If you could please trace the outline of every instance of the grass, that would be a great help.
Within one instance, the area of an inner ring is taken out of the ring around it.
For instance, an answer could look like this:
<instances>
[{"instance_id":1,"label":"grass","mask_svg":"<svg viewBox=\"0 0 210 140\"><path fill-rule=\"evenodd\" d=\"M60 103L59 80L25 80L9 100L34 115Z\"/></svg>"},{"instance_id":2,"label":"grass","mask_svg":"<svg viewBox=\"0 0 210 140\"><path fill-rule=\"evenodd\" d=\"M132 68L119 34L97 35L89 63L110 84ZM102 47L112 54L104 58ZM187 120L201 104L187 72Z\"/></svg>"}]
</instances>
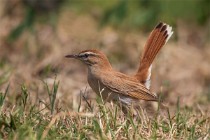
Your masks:
<instances>
[{"instance_id":1,"label":"grass","mask_svg":"<svg viewBox=\"0 0 210 140\"><path fill-rule=\"evenodd\" d=\"M98 97L96 104L90 104L84 95L81 101L86 103L85 108L83 112L78 112L63 110L55 111L55 106L57 90L59 86L59 82L55 79L53 86L50 88L46 82L44 82L47 94L49 97L49 102L45 102L44 107L40 107L38 103L34 104L31 104L30 99L30 92L25 85L21 85L21 102L18 104L8 105L6 100L9 89L9 85L6 89L4 93L1 93L1 98L0 127L0 137L3 139L72 139L200 139L209 139L210 125L210 117L206 115L202 115L193 108L180 108L178 99L177 104L176 112L173 116L169 111L167 115L157 115L156 117L152 117L146 113L143 109L138 110L138 115L134 117L124 115L119 107L113 104L109 105L105 105Z\"/></svg>"}]
</instances>

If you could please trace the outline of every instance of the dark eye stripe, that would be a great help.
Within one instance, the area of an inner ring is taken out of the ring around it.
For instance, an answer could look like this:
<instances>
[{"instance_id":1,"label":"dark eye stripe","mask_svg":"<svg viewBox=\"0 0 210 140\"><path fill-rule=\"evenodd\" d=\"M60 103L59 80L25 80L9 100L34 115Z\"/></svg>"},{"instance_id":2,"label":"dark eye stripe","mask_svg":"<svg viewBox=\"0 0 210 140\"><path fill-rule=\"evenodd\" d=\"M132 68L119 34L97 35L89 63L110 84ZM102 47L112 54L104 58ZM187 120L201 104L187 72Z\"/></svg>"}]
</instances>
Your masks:
<instances>
[{"instance_id":1,"label":"dark eye stripe","mask_svg":"<svg viewBox=\"0 0 210 140\"><path fill-rule=\"evenodd\" d=\"M79 57L86 58L88 57L88 54L80 54Z\"/></svg>"},{"instance_id":2,"label":"dark eye stripe","mask_svg":"<svg viewBox=\"0 0 210 140\"><path fill-rule=\"evenodd\" d=\"M84 54L84 56L86 59L89 55L88 54Z\"/></svg>"}]
</instances>

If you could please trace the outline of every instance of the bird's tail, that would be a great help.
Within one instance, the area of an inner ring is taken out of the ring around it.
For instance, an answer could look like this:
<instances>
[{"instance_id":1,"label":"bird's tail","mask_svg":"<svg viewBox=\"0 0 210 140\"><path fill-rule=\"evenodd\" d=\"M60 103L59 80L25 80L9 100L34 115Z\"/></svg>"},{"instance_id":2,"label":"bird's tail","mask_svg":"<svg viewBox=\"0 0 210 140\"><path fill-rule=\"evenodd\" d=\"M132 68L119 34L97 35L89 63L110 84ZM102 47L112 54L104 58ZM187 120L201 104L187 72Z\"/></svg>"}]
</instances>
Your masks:
<instances>
[{"instance_id":1,"label":"bird's tail","mask_svg":"<svg viewBox=\"0 0 210 140\"><path fill-rule=\"evenodd\" d=\"M164 45L169 39L173 33L172 29L173 28L168 25L164 23L160 22L153 30L150 34L150 35L146 43L143 51L143 55L141 57L140 61L140 65L137 72L135 76L139 81L139 82L143 84L149 89L150 87L150 79L151 73L152 63L157 54Z\"/></svg>"}]
</instances>

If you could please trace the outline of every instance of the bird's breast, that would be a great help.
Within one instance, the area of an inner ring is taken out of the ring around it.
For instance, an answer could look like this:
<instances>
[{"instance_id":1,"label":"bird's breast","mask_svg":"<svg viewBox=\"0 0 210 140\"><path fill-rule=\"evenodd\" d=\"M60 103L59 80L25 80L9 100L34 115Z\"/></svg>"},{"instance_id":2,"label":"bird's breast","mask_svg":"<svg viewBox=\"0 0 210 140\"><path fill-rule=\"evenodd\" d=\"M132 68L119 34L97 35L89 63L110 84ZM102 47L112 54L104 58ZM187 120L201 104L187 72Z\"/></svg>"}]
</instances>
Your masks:
<instances>
[{"instance_id":1,"label":"bird's breast","mask_svg":"<svg viewBox=\"0 0 210 140\"><path fill-rule=\"evenodd\" d=\"M101 97L102 95L103 100L108 101L108 102L111 101L115 101L119 99L119 95L117 93L113 92L110 90L104 85L103 84L98 77L93 75L89 73L88 75L88 79L87 79L89 84L92 89L97 95Z\"/></svg>"}]
</instances>

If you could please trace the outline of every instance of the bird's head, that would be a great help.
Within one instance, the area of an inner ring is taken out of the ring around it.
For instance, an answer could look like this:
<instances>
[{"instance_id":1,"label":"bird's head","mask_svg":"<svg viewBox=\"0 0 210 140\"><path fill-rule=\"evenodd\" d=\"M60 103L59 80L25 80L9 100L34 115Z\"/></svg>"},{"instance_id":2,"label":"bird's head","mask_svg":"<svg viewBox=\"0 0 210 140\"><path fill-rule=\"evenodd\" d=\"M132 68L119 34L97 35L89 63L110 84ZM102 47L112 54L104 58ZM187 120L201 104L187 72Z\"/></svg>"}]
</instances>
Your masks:
<instances>
[{"instance_id":1,"label":"bird's head","mask_svg":"<svg viewBox=\"0 0 210 140\"><path fill-rule=\"evenodd\" d=\"M79 60L86 64L89 67L100 67L102 68L107 67L107 68L111 67L111 66L106 56L101 52L97 50L87 50L83 51L79 52L81 53L75 54L67 55L64 57L77 59Z\"/></svg>"}]
</instances>

